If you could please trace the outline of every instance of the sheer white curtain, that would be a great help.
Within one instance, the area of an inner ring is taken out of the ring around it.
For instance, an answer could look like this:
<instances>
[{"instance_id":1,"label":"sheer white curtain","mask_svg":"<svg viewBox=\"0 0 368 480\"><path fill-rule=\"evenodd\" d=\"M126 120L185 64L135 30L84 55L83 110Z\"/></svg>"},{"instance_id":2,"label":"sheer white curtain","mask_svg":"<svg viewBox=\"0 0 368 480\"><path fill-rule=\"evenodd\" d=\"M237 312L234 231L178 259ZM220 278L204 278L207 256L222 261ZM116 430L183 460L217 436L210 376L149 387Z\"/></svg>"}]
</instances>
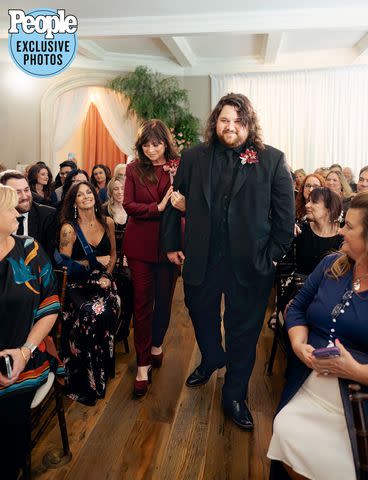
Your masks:
<instances>
[{"instance_id":1,"label":"sheer white curtain","mask_svg":"<svg viewBox=\"0 0 368 480\"><path fill-rule=\"evenodd\" d=\"M358 66L345 68L310 71L246 74L218 76L211 76L211 88L212 106L214 107L221 96L230 92L243 93L250 99L257 112L263 131L265 142L286 152L288 162L295 168L303 168L310 173L320 166L328 166L335 162L352 168L356 177L361 167L368 164L368 66Z\"/></svg>"},{"instance_id":2,"label":"sheer white curtain","mask_svg":"<svg viewBox=\"0 0 368 480\"><path fill-rule=\"evenodd\" d=\"M129 156L133 156L133 151L135 139L140 122L135 114L128 112L128 102L127 98L120 94L109 89L98 87L92 87L91 92L93 100L99 112L103 122L119 149Z\"/></svg>"},{"instance_id":3,"label":"sheer white curtain","mask_svg":"<svg viewBox=\"0 0 368 480\"><path fill-rule=\"evenodd\" d=\"M59 96L55 104L54 113L53 136L53 154L52 169L55 174L59 170L55 162L56 152L62 148L70 139L85 118L91 102L94 102L101 116L103 122L119 149L131 157L133 152L135 138L139 124L137 117L127 112L128 102L121 94L102 87L80 87L68 91Z\"/></svg>"}]
</instances>

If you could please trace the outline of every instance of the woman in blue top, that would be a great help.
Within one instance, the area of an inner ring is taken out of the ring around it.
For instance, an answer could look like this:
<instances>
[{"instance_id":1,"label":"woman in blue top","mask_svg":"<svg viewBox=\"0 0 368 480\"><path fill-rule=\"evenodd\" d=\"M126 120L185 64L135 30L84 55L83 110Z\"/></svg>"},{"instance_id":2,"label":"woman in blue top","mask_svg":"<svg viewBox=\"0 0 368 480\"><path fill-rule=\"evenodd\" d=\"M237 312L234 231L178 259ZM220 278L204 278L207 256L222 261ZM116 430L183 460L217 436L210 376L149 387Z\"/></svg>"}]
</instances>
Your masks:
<instances>
[{"instance_id":1,"label":"woman in blue top","mask_svg":"<svg viewBox=\"0 0 368 480\"><path fill-rule=\"evenodd\" d=\"M293 352L288 364L287 381L273 426L274 430L267 456L272 459L271 479L293 479L344 480L357 478L357 453L347 386L353 381L368 387L368 191L354 197L347 213L344 227L339 231L344 240L340 252L324 258L309 277L301 291L292 302L286 316L286 324ZM340 356L327 359L317 359L313 354L314 349L336 345L340 350Z\"/></svg>"}]
</instances>

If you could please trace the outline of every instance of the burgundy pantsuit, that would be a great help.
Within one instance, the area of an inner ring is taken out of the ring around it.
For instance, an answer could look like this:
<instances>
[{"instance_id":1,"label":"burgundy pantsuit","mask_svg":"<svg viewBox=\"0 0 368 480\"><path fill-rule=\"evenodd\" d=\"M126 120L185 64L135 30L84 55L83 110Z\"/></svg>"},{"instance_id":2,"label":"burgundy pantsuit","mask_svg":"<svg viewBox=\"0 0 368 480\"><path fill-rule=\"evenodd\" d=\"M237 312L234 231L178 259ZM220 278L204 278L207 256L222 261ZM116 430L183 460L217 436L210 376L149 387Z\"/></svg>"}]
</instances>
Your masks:
<instances>
[{"instance_id":1,"label":"burgundy pantsuit","mask_svg":"<svg viewBox=\"0 0 368 480\"><path fill-rule=\"evenodd\" d=\"M129 217L124 238L123 250L127 258L132 277L134 293L134 339L138 366L150 365L151 361L151 345L159 347L162 343L169 324L173 294L178 274L177 266L168 262L166 256L162 251L160 243L160 235L162 214L158 210L158 206L170 186L170 180L169 173L164 171L162 166L154 167L159 182L154 184L141 180L136 170L136 162L127 165L124 198L124 207Z\"/></svg>"}]
</instances>

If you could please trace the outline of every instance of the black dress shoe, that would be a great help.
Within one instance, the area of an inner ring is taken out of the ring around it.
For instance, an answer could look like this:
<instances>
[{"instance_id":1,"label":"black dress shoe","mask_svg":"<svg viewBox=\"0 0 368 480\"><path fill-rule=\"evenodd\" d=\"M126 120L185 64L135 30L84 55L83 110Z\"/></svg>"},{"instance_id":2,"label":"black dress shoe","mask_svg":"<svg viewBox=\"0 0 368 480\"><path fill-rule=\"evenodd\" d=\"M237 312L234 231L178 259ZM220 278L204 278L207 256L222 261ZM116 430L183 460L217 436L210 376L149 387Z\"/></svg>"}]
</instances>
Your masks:
<instances>
[{"instance_id":1,"label":"black dress shoe","mask_svg":"<svg viewBox=\"0 0 368 480\"><path fill-rule=\"evenodd\" d=\"M244 401L233 400L230 402L225 402L224 400L222 404L224 412L227 417L231 418L234 423L240 427L246 430L253 430L254 426L254 422L250 411Z\"/></svg>"},{"instance_id":2,"label":"black dress shoe","mask_svg":"<svg viewBox=\"0 0 368 480\"><path fill-rule=\"evenodd\" d=\"M207 370L204 368L200 366L198 366L191 374L187 379L185 383L186 383L186 386L191 387L196 387L201 386L207 383L215 370Z\"/></svg>"}]
</instances>

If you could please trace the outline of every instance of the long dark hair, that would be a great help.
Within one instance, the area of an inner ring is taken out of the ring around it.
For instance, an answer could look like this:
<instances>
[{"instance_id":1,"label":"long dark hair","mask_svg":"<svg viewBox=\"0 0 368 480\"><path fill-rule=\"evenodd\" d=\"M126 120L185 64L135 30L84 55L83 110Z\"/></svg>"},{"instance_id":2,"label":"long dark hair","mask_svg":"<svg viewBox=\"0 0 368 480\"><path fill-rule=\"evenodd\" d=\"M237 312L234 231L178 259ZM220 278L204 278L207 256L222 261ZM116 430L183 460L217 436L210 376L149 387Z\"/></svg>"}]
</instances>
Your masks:
<instances>
[{"instance_id":1,"label":"long dark hair","mask_svg":"<svg viewBox=\"0 0 368 480\"><path fill-rule=\"evenodd\" d=\"M88 173L85 170L81 169L74 169L67 174L63 187L61 199L61 201L63 201L73 184L73 179L76 175L80 174L84 174L85 175L88 182L90 181Z\"/></svg>"},{"instance_id":2,"label":"long dark hair","mask_svg":"<svg viewBox=\"0 0 368 480\"><path fill-rule=\"evenodd\" d=\"M142 182L146 180L151 183L157 183L157 178L153 164L143 151L143 145L152 142L163 143L165 147L164 156L167 161L177 159L179 155L175 146L174 145L171 133L165 123L158 119L152 119L143 123L139 129L135 146L137 157L136 169L139 177Z\"/></svg>"},{"instance_id":3,"label":"long dark hair","mask_svg":"<svg viewBox=\"0 0 368 480\"><path fill-rule=\"evenodd\" d=\"M60 219L60 224L62 225L66 223L74 223L76 220L75 215L75 211L74 207L76 198L81 185L85 185L89 187L94 195L95 203L95 213L97 221L103 226L107 232L107 225L106 218L102 212L102 205L95 188L91 183L86 181L83 181L79 183L72 186L69 190L64 200L61 212Z\"/></svg>"},{"instance_id":4,"label":"long dark hair","mask_svg":"<svg viewBox=\"0 0 368 480\"><path fill-rule=\"evenodd\" d=\"M102 168L100 169L104 170L106 177L106 187L110 180L112 175L111 176L111 171L109 167L103 164L95 164L93 168L91 173L91 177L90 180L92 184L96 189L100 188L98 186L98 184L94 176L94 171L98 168Z\"/></svg>"},{"instance_id":5,"label":"long dark hair","mask_svg":"<svg viewBox=\"0 0 368 480\"><path fill-rule=\"evenodd\" d=\"M39 162L29 168L27 174L28 181L30 188L33 192L37 193L36 187L38 174L42 169L46 169L48 173L48 181L47 185L43 186L44 197L49 200L51 196L51 190L53 177L51 172L48 166L43 163Z\"/></svg>"},{"instance_id":6,"label":"long dark hair","mask_svg":"<svg viewBox=\"0 0 368 480\"><path fill-rule=\"evenodd\" d=\"M257 115L250 101L246 96L241 94L229 93L221 98L209 117L207 121L204 136L205 142L210 145L214 143L217 138L216 127L219 116L224 106L228 105L233 106L236 110L243 126L247 127L249 131L248 140L251 141L257 150L261 151L265 148L262 140L261 129Z\"/></svg>"}]
</instances>

